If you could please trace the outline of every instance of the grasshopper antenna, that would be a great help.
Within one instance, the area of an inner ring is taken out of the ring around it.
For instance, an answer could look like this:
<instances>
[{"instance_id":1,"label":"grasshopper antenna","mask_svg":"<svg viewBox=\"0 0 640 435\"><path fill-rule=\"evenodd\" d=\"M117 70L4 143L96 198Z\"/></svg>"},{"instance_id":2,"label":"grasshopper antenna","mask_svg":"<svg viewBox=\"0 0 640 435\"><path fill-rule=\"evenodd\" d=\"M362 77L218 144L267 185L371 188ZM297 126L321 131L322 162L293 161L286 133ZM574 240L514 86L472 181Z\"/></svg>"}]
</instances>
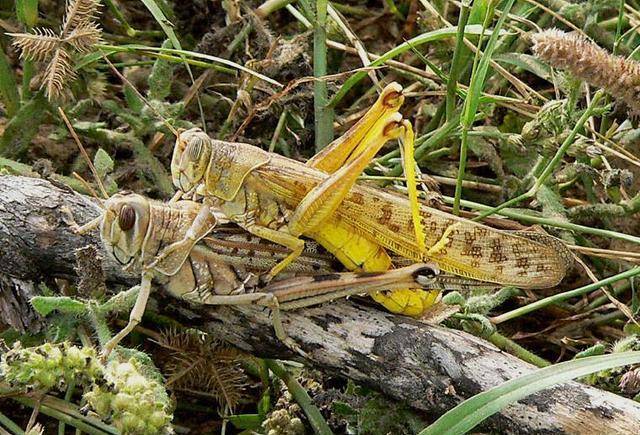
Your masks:
<instances>
[{"instance_id":1,"label":"grasshopper antenna","mask_svg":"<svg viewBox=\"0 0 640 435\"><path fill-rule=\"evenodd\" d=\"M158 119L160 119L164 124L177 139L179 137L179 133L168 121L156 108L152 106L149 102L137 89L124 75L120 73L106 56L102 54L103 58L109 66L113 73L123 82L130 87L143 102L151 109Z\"/></svg>"},{"instance_id":2,"label":"grasshopper antenna","mask_svg":"<svg viewBox=\"0 0 640 435\"><path fill-rule=\"evenodd\" d=\"M58 111L66 126L70 133L74 139L79 149L86 161L95 179L104 198L105 199L110 198L98 174L96 169L88 155L78 136L76 132L65 113L62 107L58 107ZM78 175L74 173L75 177L80 179L86 186L89 186L87 182ZM89 189L96 197L95 192L90 187Z\"/></svg>"}]
</instances>

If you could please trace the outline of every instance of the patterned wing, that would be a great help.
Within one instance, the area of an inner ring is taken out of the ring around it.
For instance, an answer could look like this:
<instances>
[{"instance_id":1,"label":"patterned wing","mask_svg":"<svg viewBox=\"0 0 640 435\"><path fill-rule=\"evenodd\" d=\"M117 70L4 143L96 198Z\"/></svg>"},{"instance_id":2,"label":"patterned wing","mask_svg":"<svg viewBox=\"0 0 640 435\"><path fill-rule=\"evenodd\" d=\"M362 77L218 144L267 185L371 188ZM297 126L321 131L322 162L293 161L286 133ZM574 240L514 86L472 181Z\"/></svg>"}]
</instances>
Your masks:
<instances>
[{"instance_id":1,"label":"patterned wing","mask_svg":"<svg viewBox=\"0 0 640 435\"><path fill-rule=\"evenodd\" d=\"M565 276L570 256L560 241L547 235L524 236L519 233L502 231L425 206L421 208L422 223L426 233L425 242L427 252L420 251L416 240L409 201L405 196L359 184L354 187L337 210L338 217L362 234L398 255L417 261L436 260L443 271L474 279L525 288L547 288L557 285ZM271 168L269 164L257 169L265 188L295 208L307 192L328 175L287 159L279 158Z\"/></svg>"},{"instance_id":2,"label":"patterned wing","mask_svg":"<svg viewBox=\"0 0 640 435\"><path fill-rule=\"evenodd\" d=\"M442 270L469 278L526 288L548 288L556 285L565 277L568 261L567 251L557 239L542 234L531 237L512 232L502 231L434 209L424 206L421 210L422 223L425 229L427 252L420 252L415 238L409 201L405 198L392 193L361 185L354 188L338 210L340 217L365 234L377 241L386 248L400 255L419 261L430 259L437 261ZM549 239L549 243L545 243L545 237Z\"/></svg>"}]
</instances>

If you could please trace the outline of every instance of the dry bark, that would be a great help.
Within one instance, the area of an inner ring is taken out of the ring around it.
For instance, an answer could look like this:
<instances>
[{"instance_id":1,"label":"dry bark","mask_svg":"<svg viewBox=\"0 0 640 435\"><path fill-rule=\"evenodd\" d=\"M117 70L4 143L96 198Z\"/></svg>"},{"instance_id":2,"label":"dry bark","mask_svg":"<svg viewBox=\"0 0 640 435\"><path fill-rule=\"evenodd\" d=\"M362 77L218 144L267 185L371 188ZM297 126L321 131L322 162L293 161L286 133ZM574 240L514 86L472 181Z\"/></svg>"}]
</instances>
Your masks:
<instances>
[{"instance_id":1,"label":"dry bark","mask_svg":"<svg viewBox=\"0 0 640 435\"><path fill-rule=\"evenodd\" d=\"M282 314L286 331L309 354L306 363L320 369L364 383L433 417L440 415L465 399L515 377L533 371L534 367L497 349L493 345L463 332L430 325L344 300L321 306ZM83 223L96 216L100 210L87 199L44 180L3 175L0 180L0 270L4 277L0 282L0 305L3 321L25 329L37 326L39 321L24 302L38 289L34 283L57 276L73 277L74 249L90 244L99 245L97 233L79 237L69 230L63 210L64 205L72 210L78 222ZM502 433L640 433L640 404L576 382L570 382L534 394L508 407L487 421L485 428ZM159 306L164 311L254 354L272 358L292 358L293 354L274 337L268 311L253 307L240 308L191 306L157 295L164 300ZM131 283L136 279L125 275L111 259L104 255L105 276L110 282Z\"/></svg>"}]
</instances>

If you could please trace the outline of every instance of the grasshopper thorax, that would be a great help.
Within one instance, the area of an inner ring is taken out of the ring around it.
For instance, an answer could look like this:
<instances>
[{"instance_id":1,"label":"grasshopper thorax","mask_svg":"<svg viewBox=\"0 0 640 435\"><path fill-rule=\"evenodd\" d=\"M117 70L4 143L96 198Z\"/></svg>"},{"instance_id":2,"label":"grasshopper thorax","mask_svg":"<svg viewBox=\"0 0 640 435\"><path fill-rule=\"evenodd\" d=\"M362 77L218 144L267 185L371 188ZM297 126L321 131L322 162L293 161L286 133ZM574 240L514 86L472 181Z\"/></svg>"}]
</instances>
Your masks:
<instances>
[{"instance_id":1,"label":"grasshopper thorax","mask_svg":"<svg viewBox=\"0 0 640 435\"><path fill-rule=\"evenodd\" d=\"M100 229L101 238L108 252L122 265L129 265L135 258L139 258L150 221L150 205L148 200L141 195L130 193L118 193L104 202L105 210Z\"/></svg>"},{"instance_id":2,"label":"grasshopper thorax","mask_svg":"<svg viewBox=\"0 0 640 435\"><path fill-rule=\"evenodd\" d=\"M270 159L269 154L263 150L248 144L228 142L211 139L206 133L197 128L192 128L181 133L177 139L172 159L171 169L173 182L176 187L186 193L191 192L198 187L198 193L205 195L211 195L226 201L234 199L245 179L253 170L267 163Z\"/></svg>"}]
</instances>

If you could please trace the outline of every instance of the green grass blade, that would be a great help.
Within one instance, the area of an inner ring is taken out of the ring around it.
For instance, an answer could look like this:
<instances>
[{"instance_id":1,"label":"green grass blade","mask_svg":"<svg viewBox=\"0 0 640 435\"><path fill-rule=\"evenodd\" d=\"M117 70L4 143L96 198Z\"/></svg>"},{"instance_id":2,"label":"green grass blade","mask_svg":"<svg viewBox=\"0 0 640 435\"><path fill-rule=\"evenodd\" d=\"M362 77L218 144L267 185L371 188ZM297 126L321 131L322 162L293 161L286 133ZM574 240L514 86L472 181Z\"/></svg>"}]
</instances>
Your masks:
<instances>
[{"instance_id":1,"label":"green grass blade","mask_svg":"<svg viewBox=\"0 0 640 435\"><path fill-rule=\"evenodd\" d=\"M316 16L314 26L313 67L314 76L316 79L314 82L314 115L315 148L317 153L333 140L333 109L328 104L328 94L327 81L320 78L327 74L327 45L326 41L327 37L327 16L328 0L316 0Z\"/></svg>"},{"instance_id":2,"label":"green grass blade","mask_svg":"<svg viewBox=\"0 0 640 435\"><path fill-rule=\"evenodd\" d=\"M459 211L462 187L466 167L467 151L467 134L475 119L476 114L480 101L481 94L485 84L492 56L496 46L500 31L515 1L516 0L508 0L483 52L480 51L482 40L481 37L478 43L478 48L474 61L472 75L467 96L463 108L463 112L460 121L462 128L462 133L460 151L459 168L454 196L453 213L457 215ZM483 29L487 27L494 14L494 8L490 7L487 11L487 16L483 25Z\"/></svg>"},{"instance_id":3,"label":"green grass blade","mask_svg":"<svg viewBox=\"0 0 640 435\"><path fill-rule=\"evenodd\" d=\"M467 24L469 16L470 0L465 0L461 3L458 24L458 30L456 38L456 43L451 64L449 76L446 91L446 115L445 119L450 120L452 117L455 109L457 92L457 84L464 70L466 63L463 62L463 54L466 47L464 43L464 29Z\"/></svg>"},{"instance_id":4,"label":"green grass blade","mask_svg":"<svg viewBox=\"0 0 640 435\"><path fill-rule=\"evenodd\" d=\"M419 434L421 435L450 435L465 434L488 417L514 402L551 386L599 371L621 366L640 363L640 351L634 351L608 355L588 357L561 363L541 369L504 383L487 391L470 398L446 413Z\"/></svg>"},{"instance_id":5,"label":"green grass blade","mask_svg":"<svg viewBox=\"0 0 640 435\"><path fill-rule=\"evenodd\" d=\"M456 36L457 34L457 26L452 26L424 33L409 40L386 52L370 64L371 67L383 65L387 61L392 59L420 45ZM334 108L338 102L346 95L349 90L367 76L367 71L357 71L354 75L347 79L340 89L331 100L329 105ZM467 25L464 32L466 36L476 36L482 33L482 25ZM485 34L491 34L491 30L487 30ZM500 31L501 36L508 32Z\"/></svg>"},{"instance_id":6,"label":"green grass blade","mask_svg":"<svg viewBox=\"0 0 640 435\"><path fill-rule=\"evenodd\" d=\"M171 23L166 17L164 13L154 0L141 0L142 2L151 13L156 21L160 26L171 42L171 43L175 49L182 49L181 44L175 32Z\"/></svg>"},{"instance_id":7,"label":"green grass blade","mask_svg":"<svg viewBox=\"0 0 640 435\"><path fill-rule=\"evenodd\" d=\"M16 114L20 107L20 99L14 73L9 63L6 54L0 45L0 97L5 106L7 117L10 118Z\"/></svg>"},{"instance_id":8,"label":"green grass blade","mask_svg":"<svg viewBox=\"0 0 640 435\"><path fill-rule=\"evenodd\" d=\"M631 278L640 274L640 267L636 266L628 270L615 275L587 285L576 289L556 294L539 300L508 312L497 316L492 319L492 322L496 324L504 322L532 312L547 306L557 303L592 292L618 281Z\"/></svg>"},{"instance_id":9,"label":"green grass blade","mask_svg":"<svg viewBox=\"0 0 640 435\"><path fill-rule=\"evenodd\" d=\"M115 46L109 45L101 45L97 47L108 52L111 51L132 51L155 52L166 53L195 58L204 59L213 62L223 64L244 72L266 82L281 88L285 87L281 83L264 75L232 61L214 56L182 49L173 49L158 47L147 46L143 45L132 44L130 45Z\"/></svg>"},{"instance_id":10,"label":"green grass blade","mask_svg":"<svg viewBox=\"0 0 640 435\"><path fill-rule=\"evenodd\" d=\"M306 391L294 377L279 363L275 360L265 359L267 367L279 378L285 383L289 392L304 411L316 435L332 435L333 433L319 411Z\"/></svg>"}]
</instances>

